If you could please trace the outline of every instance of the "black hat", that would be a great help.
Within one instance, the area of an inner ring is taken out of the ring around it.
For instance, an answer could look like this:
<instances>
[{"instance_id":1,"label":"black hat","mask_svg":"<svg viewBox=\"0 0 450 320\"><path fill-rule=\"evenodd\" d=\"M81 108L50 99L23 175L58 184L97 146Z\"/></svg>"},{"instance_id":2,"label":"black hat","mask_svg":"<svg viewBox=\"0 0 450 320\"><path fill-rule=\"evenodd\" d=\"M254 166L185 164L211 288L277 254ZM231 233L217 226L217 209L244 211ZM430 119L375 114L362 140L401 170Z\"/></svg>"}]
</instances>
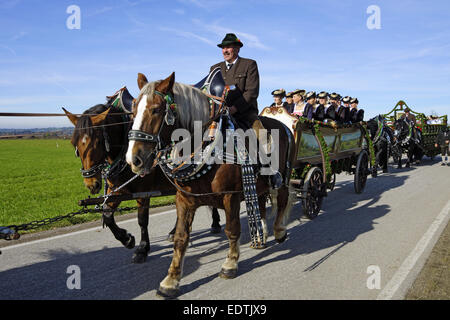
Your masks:
<instances>
[{"instance_id":1,"label":"black hat","mask_svg":"<svg viewBox=\"0 0 450 320\"><path fill-rule=\"evenodd\" d=\"M306 92L304 89L297 89L292 92L293 96L295 94L301 95L300 96L304 97Z\"/></svg>"},{"instance_id":2,"label":"black hat","mask_svg":"<svg viewBox=\"0 0 450 320\"><path fill-rule=\"evenodd\" d=\"M306 100L308 100L312 98L316 98L316 93L313 91L311 91L307 93L305 99Z\"/></svg>"},{"instance_id":3,"label":"black hat","mask_svg":"<svg viewBox=\"0 0 450 320\"><path fill-rule=\"evenodd\" d=\"M334 92L329 95L329 96L331 100L340 100L340 95Z\"/></svg>"},{"instance_id":4,"label":"black hat","mask_svg":"<svg viewBox=\"0 0 450 320\"><path fill-rule=\"evenodd\" d=\"M318 96L319 99L323 99L328 97L328 93L324 91L323 91L319 93Z\"/></svg>"},{"instance_id":5,"label":"black hat","mask_svg":"<svg viewBox=\"0 0 450 320\"><path fill-rule=\"evenodd\" d=\"M289 92L286 94L286 98L292 98L293 94L293 92Z\"/></svg>"},{"instance_id":6,"label":"black hat","mask_svg":"<svg viewBox=\"0 0 450 320\"><path fill-rule=\"evenodd\" d=\"M357 98L352 98L350 101L351 104L355 104L354 103L358 104L359 102Z\"/></svg>"},{"instance_id":7,"label":"black hat","mask_svg":"<svg viewBox=\"0 0 450 320\"><path fill-rule=\"evenodd\" d=\"M351 99L351 97L349 96L344 96L346 97L342 98L342 102L346 103L350 103Z\"/></svg>"},{"instance_id":8,"label":"black hat","mask_svg":"<svg viewBox=\"0 0 450 320\"><path fill-rule=\"evenodd\" d=\"M272 94L274 96L278 96L285 97L286 93L284 89L279 89L272 91L271 95Z\"/></svg>"},{"instance_id":9,"label":"black hat","mask_svg":"<svg viewBox=\"0 0 450 320\"><path fill-rule=\"evenodd\" d=\"M232 33L228 33L222 41L223 42L217 45L217 46L221 48L225 47L223 46L237 45L238 47L242 47L243 45L243 43L238 39L236 35Z\"/></svg>"}]
</instances>

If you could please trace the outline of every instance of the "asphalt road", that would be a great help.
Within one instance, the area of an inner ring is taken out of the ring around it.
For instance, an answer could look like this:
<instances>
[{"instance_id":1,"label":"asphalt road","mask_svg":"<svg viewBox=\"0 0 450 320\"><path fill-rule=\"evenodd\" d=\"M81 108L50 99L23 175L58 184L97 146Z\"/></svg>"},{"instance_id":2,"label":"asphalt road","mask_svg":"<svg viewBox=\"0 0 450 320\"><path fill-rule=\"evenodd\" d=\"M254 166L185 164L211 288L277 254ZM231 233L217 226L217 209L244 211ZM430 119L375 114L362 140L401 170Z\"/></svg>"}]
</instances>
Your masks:
<instances>
[{"instance_id":1,"label":"asphalt road","mask_svg":"<svg viewBox=\"0 0 450 320\"><path fill-rule=\"evenodd\" d=\"M301 217L301 204L296 204L291 213L287 241L281 244L274 242L272 230L273 218L269 219L270 236L267 249L255 250L250 248L246 214L243 207L241 211L242 237L238 276L231 280L219 279L218 274L227 252L228 242L224 234L210 235L211 216L203 209L196 213L190 245L185 260L180 299L402 299L421 269L433 246L450 217L450 167L441 167L437 162L426 159L421 166L399 170L390 167L391 173L368 179L365 191L359 195L354 193L352 175L338 175L336 187L324 200L321 214L313 222ZM108 229L102 229L99 222L92 228L18 244L2 241L0 260L0 299L161 299L155 295L159 283L166 275L171 260L172 244L165 239L175 220L175 212L171 211L150 215L151 252L145 264L136 265L131 263L132 250L125 249L113 237ZM119 222L121 226L135 235L138 242L140 234L136 219ZM68 289L68 284L80 284L80 289ZM79 282L75 281L73 269L79 271ZM221 211L221 223L224 224L224 215Z\"/></svg>"}]
</instances>

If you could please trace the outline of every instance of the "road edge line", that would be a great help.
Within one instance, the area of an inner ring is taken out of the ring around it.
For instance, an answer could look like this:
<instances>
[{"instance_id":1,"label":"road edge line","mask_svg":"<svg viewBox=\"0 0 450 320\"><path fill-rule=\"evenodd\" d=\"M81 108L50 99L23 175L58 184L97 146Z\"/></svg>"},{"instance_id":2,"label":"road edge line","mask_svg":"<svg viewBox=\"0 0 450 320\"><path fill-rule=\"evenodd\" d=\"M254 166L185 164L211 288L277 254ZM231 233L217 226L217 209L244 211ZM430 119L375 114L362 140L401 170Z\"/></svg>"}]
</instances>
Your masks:
<instances>
[{"instance_id":1,"label":"road edge line","mask_svg":"<svg viewBox=\"0 0 450 320\"><path fill-rule=\"evenodd\" d=\"M428 229L402 264L377 297L377 300L399 300L404 299L408 290L411 286L424 266L432 250L446 226L450 218L450 199L434 220Z\"/></svg>"}]
</instances>

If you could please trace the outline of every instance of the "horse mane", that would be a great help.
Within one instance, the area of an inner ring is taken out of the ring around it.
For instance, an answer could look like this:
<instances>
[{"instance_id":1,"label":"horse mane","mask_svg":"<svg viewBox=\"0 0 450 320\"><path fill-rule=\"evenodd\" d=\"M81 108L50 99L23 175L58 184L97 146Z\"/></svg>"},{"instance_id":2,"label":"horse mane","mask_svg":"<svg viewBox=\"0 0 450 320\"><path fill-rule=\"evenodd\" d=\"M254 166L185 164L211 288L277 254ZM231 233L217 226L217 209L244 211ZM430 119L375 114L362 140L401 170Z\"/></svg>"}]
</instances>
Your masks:
<instances>
[{"instance_id":1,"label":"horse mane","mask_svg":"<svg viewBox=\"0 0 450 320\"><path fill-rule=\"evenodd\" d=\"M194 130L194 121L201 121L203 125L209 121L209 103L208 99L204 93L198 89L190 85L175 82L173 87L174 101L177 106L178 120L181 127L187 129L192 133ZM149 95L149 96L153 94L157 86L162 80L153 82L149 82L141 91L139 95L138 100L145 94Z\"/></svg>"}]
</instances>

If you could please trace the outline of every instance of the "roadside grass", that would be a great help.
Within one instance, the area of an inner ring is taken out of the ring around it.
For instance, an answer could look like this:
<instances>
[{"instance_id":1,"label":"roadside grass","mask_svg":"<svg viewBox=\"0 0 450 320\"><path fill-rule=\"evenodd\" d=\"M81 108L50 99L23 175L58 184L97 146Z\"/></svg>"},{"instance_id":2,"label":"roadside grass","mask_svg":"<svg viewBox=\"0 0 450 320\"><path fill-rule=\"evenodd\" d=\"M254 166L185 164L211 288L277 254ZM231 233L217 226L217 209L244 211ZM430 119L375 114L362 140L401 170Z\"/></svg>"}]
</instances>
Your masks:
<instances>
[{"instance_id":1,"label":"roadside grass","mask_svg":"<svg viewBox=\"0 0 450 320\"><path fill-rule=\"evenodd\" d=\"M81 164L79 159L75 157L74 149L69 140L57 139L45 140L32 139L28 140L0 140L0 226L17 225L27 223L31 221L54 217L77 211L81 209L78 205L78 201L89 197L90 193L84 186L80 171ZM101 218L101 214L85 214L64 220L36 230L44 230L96 220ZM174 196L152 198L151 203L152 207L167 205L174 203ZM136 206L136 200L122 202L121 206Z\"/></svg>"}]
</instances>

